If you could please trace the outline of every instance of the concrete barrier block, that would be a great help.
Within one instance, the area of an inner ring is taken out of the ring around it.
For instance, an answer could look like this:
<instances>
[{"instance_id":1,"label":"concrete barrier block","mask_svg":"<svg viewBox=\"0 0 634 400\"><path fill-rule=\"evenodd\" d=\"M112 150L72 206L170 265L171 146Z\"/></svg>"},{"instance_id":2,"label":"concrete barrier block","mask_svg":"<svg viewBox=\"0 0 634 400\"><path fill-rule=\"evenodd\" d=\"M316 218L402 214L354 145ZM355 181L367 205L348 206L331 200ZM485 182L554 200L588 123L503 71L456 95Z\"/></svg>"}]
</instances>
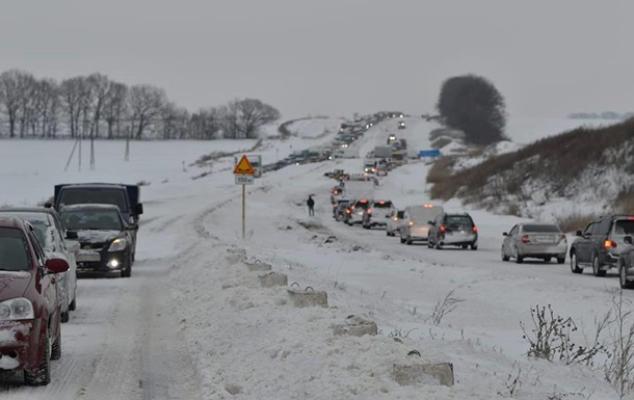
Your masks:
<instances>
[{"instance_id":1,"label":"concrete barrier block","mask_svg":"<svg viewBox=\"0 0 634 400\"><path fill-rule=\"evenodd\" d=\"M275 272L269 272L258 276L258 278L262 287L287 286L288 284L288 278L286 274Z\"/></svg>"},{"instance_id":2,"label":"concrete barrier block","mask_svg":"<svg viewBox=\"0 0 634 400\"><path fill-rule=\"evenodd\" d=\"M395 381L401 385L430 384L435 385L454 386L454 380L453 365L450 363L426 363L418 362L420 363L394 364L392 374Z\"/></svg>"},{"instance_id":3,"label":"concrete barrier block","mask_svg":"<svg viewBox=\"0 0 634 400\"><path fill-rule=\"evenodd\" d=\"M272 270L272 266L269 264L257 259L253 260L249 260L244 262L247 266L249 270L253 272L270 271Z\"/></svg>"},{"instance_id":4,"label":"concrete barrier block","mask_svg":"<svg viewBox=\"0 0 634 400\"><path fill-rule=\"evenodd\" d=\"M287 290L291 303L296 307L306 307L317 306L326 307L328 306L327 295L326 291L316 291L312 288L308 287L302 290L302 289L292 287Z\"/></svg>"},{"instance_id":5,"label":"concrete barrier block","mask_svg":"<svg viewBox=\"0 0 634 400\"><path fill-rule=\"evenodd\" d=\"M358 316L351 315L346 318L343 324L338 324L333 326L333 333L336 335L343 335L356 336L358 337L366 335L377 335L378 330L377 325L374 321L368 320Z\"/></svg>"}]
</instances>

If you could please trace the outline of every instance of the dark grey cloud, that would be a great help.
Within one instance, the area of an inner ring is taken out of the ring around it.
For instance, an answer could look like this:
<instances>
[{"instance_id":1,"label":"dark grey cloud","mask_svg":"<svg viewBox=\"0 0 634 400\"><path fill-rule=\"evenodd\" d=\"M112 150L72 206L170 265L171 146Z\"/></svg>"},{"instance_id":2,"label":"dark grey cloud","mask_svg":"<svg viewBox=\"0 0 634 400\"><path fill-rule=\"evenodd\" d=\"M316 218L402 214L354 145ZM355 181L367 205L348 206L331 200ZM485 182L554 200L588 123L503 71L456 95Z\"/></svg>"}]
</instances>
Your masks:
<instances>
[{"instance_id":1,"label":"dark grey cloud","mask_svg":"<svg viewBox=\"0 0 634 400\"><path fill-rule=\"evenodd\" d=\"M629 42L634 35L634 3L627 0L486 0L386 1L330 0L311 1L293 0L180 0L111 0L107 1L61 0L53 1L4 1L0 20L0 69L23 68L42 76L62 77L99 71L129 83L152 83L166 88L171 98L191 109L218 104L235 97L257 96L278 106L287 117L311 113L348 114L354 111L371 111L382 108L397 108L416 113L432 109L442 80L452 75L471 72L489 77L506 96L512 115L560 115L579 110L634 110L633 77L634 61Z\"/></svg>"}]
</instances>

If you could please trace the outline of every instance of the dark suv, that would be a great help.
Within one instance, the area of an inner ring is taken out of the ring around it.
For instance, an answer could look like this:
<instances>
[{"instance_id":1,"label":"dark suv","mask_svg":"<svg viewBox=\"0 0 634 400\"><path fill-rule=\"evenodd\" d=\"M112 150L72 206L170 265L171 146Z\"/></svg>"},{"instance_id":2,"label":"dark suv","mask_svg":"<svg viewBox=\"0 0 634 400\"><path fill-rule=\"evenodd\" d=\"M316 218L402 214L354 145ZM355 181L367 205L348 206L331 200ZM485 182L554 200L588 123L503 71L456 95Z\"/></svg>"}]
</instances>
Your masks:
<instances>
[{"instance_id":1,"label":"dark suv","mask_svg":"<svg viewBox=\"0 0 634 400\"><path fill-rule=\"evenodd\" d=\"M626 242L626 237L634 235L634 216L618 215L612 215L604 217L589 224L584 231L577 231L577 238L573 243L570 250L570 265L572 273L582 273L584 267L591 267L595 276L605 276L608 269L617 267L621 251L630 247Z\"/></svg>"}]
</instances>

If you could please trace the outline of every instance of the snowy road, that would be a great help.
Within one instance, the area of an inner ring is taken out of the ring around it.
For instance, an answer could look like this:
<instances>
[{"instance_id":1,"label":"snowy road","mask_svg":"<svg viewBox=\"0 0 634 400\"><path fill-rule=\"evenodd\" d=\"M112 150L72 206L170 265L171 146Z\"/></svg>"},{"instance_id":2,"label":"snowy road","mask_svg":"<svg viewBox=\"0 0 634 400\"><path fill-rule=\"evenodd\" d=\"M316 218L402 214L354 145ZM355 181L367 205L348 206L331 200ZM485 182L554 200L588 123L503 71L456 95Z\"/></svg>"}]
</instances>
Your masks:
<instances>
[{"instance_id":1,"label":"snowy road","mask_svg":"<svg viewBox=\"0 0 634 400\"><path fill-rule=\"evenodd\" d=\"M167 185L153 185L141 228L137 262L131 279L84 279L79 282L78 310L63 328L63 360L53 363L52 382L47 388L21 387L16 379L0 388L0 398L5 399L272 399L390 399L420 396L437 399L489 399L504 391L509 374L522 369L528 399L544 399L556 386L561 393L593 394L592 399L610 399L612 393L600 379L587 371L527 360L519 322L528 320L530 306L550 303L557 312L591 327L593 318L605 312L618 282L612 278L571 275L568 265L533 263L502 263L499 252L502 234L521 219L470 209L481 235L479 251L432 250L420 245L407 246L379 231L369 231L333 222L327 192L334 182L323 177L323 173L334 168L361 169L361 158L291 167L267 174L248 190L248 241L240 240L238 189L226 172L217 172L199 180L173 178ZM270 263L292 281L328 291L331 308L302 311L288 306L282 289L261 289L256 280L232 254L239 250ZM457 387L450 389L432 386L400 387L390 377L390 366L402 356L402 347L419 349L425 358L452 361L456 367ZM383 179L378 193L395 201L398 207L428 202L425 183L428 165L414 163L396 170ZM375 338L348 339L332 337L330 325L350 314L368 315L378 323L381 334ZM435 304L453 289L462 302L437 325L428 320ZM355 147L364 154L390 130L379 124ZM317 217L308 219L304 203L308 193L316 193ZM408 120L408 142L414 143L426 125ZM397 346L390 336L398 336L404 344ZM444 204L450 210L461 209L459 204ZM626 292L627 299L634 299L634 292ZM330 235L337 240L325 243Z\"/></svg>"}]
</instances>

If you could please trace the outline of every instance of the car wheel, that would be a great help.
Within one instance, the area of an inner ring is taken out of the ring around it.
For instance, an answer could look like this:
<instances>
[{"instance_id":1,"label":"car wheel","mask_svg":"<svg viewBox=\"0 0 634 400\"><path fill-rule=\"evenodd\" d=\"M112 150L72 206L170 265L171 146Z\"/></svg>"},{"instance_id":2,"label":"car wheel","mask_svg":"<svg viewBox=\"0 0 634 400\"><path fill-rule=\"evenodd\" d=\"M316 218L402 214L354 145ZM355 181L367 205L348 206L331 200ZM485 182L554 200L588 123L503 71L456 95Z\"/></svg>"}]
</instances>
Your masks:
<instances>
[{"instance_id":1,"label":"car wheel","mask_svg":"<svg viewBox=\"0 0 634 400\"><path fill-rule=\"evenodd\" d=\"M408 237L405 242L408 245L412 245L413 243L412 239Z\"/></svg>"},{"instance_id":2,"label":"car wheel","mask_svg":"<svg viewBox=\"0 0 634 400\"><path fill-rule=\"evenodd\" d=\"M69 312L67 311L61 313L60 318L62 323L66 323L68 322L70 318L69 316Z\"/></svg>"},{"instance_id":3,"label":"car wheel","mask_svg":"<svg viewBox=\"0 0 634 400\"><path fill-rule=\"evenodd\" d=\"M400 239L400 243L404 244L405 242L405 240L401 235Z\"/></svg>"},{"instance_id":4,"label":"car wheel","mask_svg":"<svg viewBox=\"0 0 634 400\"><path fill-rule=\"evenodd\" d=\"M580 268L578 264L577 257L575 252L572 252L570 256L570 264L571 272L576 274L580 274L583 272L583 268Z\"/></svg>"},{"instance_id":5,"label":"car wheel","mask_svg":"<svg viewBox=\"0 0 634 400\"><path fill-rule=\"evenodd\" d=\"M130 257L127 264L125 269L123 270L122 271L122 277L127 278L131 277L131 268L132 264L131 257Z\"/></svg>"},{"instance_id":6,"label":"car wheel","mask_svg":"<svg viewBox=\"0 0 634 400\"><path fill-rule=\"evenodd\" d=\"M557 263L560 264L564 264L565 262L565 256L561 257L557 257Z\"/></svg>"},{"instance_id":7,"label":"car wheel","mask_svg":"<svg viewBox=\"0 0 634 400\"><path fill-rule=\"evenodd\" d=\"M594 276L598 277L602 277L606 276L606 270L602 270L601 267L599 260L599 257L595 254L593 258L592 267Z\"/></svg>"},{"instance_id":8,"label":"car wheel","mask_svg":"<svg viewBox=\"0 0 634 400\"><path fill-rule=\"evenodd\" d=\"M516 263L518 264L522 264L524 260L524 258L518 254L515 259Z\"/></svg>"},{"instance_id":9,"label":"car wheel","mask_svg":"<svg viewBox=\"0 0 634 400\"><path fill-rule=\"evenodd\" d=\"M628 280L627 277L627 269L623 261L619 261L619 275L620 287L623 289L634 289L634 282Z\"/></svg>"},{"instance_id":10,"label":"car wheel","mask_svg":"<svg viewBox=\"0 0 634 400\"><path fill-rule=\"evenodd\" d=\"M41 357L37 367L33 369L24 369L24 380L26 385L33 386L41 386L48 385L51 379L50 372L51 351L50 340L47 329L45 333L45 338L44 349L41 350Z\"/></svg>"},{"instance_id":11,"label":"car wheel","mask_svg":"<svg viewBox=\"0 0 634 400\"><path fill-rule=\"evenodd\" d=\"M443 247L441 243L440 242L436 242L434 248L437 250L442 250Z\"/></svg>"},{"instance_id":12,"label":"car wheel","mask_svg":"<svg viewBox=\"0 0 634 400\"><path fill-rule=\"evenodd\" d=\"M470 246L467 245L462 245L461 248L465 250Z\"/></svg>"},{"instance_id":13,"label":"car wheel","mask_svg":"<svg viewBox=\"0 0 634 400\"><path fill-rule=\"evenodd\" d=\"M476 251L478 249L478 245L477 244L474 244L470 245L470 247L472 251Z\"/></svg>"},{"instance_id":14,"label":"car wheel","mask_svg":"<svg viewBox=\"0 0 634 400\"><path fill-rule=\"evenodd\" d=\"M510 260L510 257L505 254L504 249L502 246L501 253L501 257L502 261L506 262Z\"/></svg>"},{"instance_id":15,"label":"car wheel","mask_svg":"<svg viewBox=\"0 0 634 400\"><path fill-rule=\"evenodd\" d=\"M57 360L61 359L62 353L62 344L61 327L58 327L58 333L54 343L52 344L51 349L50 359L53 360Z\"/></svg>"},{"instance_id":16,"label":"car wheel","mask_svg":"<svg viewBox=\"0 0 634 400\"><path fill-rule=\"evenodd\" d=\"M551 257L544 257L543 259L545 263L550 263L551 261Z\"/></svg>"}]
</instances>

